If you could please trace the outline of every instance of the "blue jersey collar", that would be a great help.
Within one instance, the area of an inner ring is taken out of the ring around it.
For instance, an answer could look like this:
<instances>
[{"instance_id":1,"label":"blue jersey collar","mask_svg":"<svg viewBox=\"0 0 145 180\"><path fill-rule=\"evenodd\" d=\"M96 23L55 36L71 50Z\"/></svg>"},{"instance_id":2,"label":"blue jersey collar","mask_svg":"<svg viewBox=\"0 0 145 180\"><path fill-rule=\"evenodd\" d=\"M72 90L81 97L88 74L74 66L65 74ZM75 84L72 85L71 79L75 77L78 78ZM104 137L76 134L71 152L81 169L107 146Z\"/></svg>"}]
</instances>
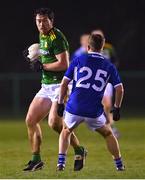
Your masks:
<instances>
[{"instance_id":1,"label":"blue jersey collar","mask_svg":"<svg viewBox=\"0 0 145 180\"><path fill-rule=\"evenodd\" d=\"M88 52L88 54L93 55L98 55L99 57L104 59L104 57L101 53L97 52Z\"/></svg>"},{"instance_id":2,"label":"blue jersey collar","mask_svg":"<svg viewBox=\"0 0 145 180\"><path fill-rule=\"evenodd\" d=\"M88 54L96 54L102 56L102 54L97 52L88 52Z\"/></svg>"}]
</instances>

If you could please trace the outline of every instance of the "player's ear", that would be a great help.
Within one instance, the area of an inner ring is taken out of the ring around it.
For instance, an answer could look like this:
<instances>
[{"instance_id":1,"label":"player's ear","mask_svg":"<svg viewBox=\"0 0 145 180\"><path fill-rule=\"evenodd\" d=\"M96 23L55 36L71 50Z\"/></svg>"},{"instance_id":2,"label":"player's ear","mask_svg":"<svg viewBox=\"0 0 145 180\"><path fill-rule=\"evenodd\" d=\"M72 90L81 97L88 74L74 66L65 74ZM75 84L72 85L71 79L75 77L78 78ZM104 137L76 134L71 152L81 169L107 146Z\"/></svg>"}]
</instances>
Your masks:
<instances>
[{"instance_id":1,"label":"player's ear","mask_svg":"<svg viewBox=\"0 0 145 180\"><path fill-rule=\"evenodd\" d=\"M91 49L89 45L87 47L87 51L89 51Z\"/></svg>"}]
</instances>

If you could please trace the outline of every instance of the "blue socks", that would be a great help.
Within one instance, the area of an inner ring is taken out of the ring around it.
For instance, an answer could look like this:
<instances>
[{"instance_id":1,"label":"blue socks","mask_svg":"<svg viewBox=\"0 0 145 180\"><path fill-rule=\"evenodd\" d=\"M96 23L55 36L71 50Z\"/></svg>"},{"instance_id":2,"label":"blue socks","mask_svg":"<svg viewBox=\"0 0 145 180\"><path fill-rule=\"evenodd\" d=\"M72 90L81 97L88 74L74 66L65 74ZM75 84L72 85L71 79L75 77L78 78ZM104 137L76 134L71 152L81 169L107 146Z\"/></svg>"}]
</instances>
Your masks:
<instances>
[{"instance_id":1,"label":"blue socks","mask_svg":"<svg viewBox=\"0 0 145 180\"><path fill-rule=\"evenodd\" d=\"M123 167L123 165L121 157L117 159L114 159L115 164L117 169L119 169Z\"/></svg>"},{"instance_id":2,"label":"blue socks","mask_svg":"<svg viewBox=\"0 0 145 180\"><path fill-rule=\"evenodd\" d=\"M65 167L66 159L66 154L59 154L58 157L58 162L57 166L61 166Z\"/></svg>"}]
</instances>

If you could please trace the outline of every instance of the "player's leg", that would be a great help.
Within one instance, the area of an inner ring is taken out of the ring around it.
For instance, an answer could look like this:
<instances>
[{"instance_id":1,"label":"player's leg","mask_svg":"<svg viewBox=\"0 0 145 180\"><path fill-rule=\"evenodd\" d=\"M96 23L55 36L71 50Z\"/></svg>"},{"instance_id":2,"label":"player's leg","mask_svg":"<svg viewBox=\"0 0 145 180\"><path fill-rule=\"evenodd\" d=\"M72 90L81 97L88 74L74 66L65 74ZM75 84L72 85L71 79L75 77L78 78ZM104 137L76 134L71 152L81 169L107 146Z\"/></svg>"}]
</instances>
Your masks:
<instances>
[{"instance_id":1,"label":"player's leg","mask_svg":"<svg viewBox=\"0 0 145 180\"><path fill-rule=\"evenodd\" d=\"M71 135L70 139L70 143L73 147L74 149L75 155L74 170L77 171L83 168L84 162L87 152L87 151L84 147L80 145L79 141L74 132L72 132ZM49 126L57 132L60 133L62 129L63 125L63 119L58 116L57 113L57 103L56 101L52 103L51 109L49 114L49 118L48 122Z\"/></svg>"},{"instance_id":2,"label":"player's leg","mask_svg":"<svg viewBox=\"0 0 145 180\"><path fill-rule=\"evenodd\" d=\"M23 170L26 171L33 171L39 169L43 166L43 163L41 162L40 151L40 147L42 139L42 135L41 130L39 123L48 113L49 110L51 106L51 102L49 99L40 97L34 97L34 98L31 104L30 105L26 118L26 122L28 133L28 135L31 147L32 154L32 158L28 164L28 166Z\"/></svg>"},{"instance_id":3,"label":"player's leg","mask_svg":"<svg viewBox=\"0 0 145 180\"><path fill-rule=\"evenodd\" d=\"M61 167L61 164L59 160L59 159L63 158L65 164L66 155L69 144L71 144L72 138L73 137L75 137L74 134L75 133L71 131L78 126L82 121L83 123L83 118L79 116L74 115L68 112L65 113L64 124L65 122L63 130L61 133L59 141L59 149L60 157L58 159L58 165L59 163ZM75 156L74 167L74 171L78 171L82 169L84 167L85 159L87 151L81 146L77 145L76 144L74 148L75 152ZM63 165L63 170L65 166L66 165ZM63 157L61 156L63 153ZM58 169L59 171L59 166Z\"/></svg>"},{"instance_id":4,"label":"player's leg","mask_svg":"<svg viewBox=\"0 0 145 180\"><path fill-rule=\"evenodd\" d=\"M57 115L57 101L53 101L55 102L52 102L52 104L49 114L48 120L48 124L50 127L51 128L55 131L60 134L63 126L62 119L62 118Z\"/></svg>"},{"instance_id":5,"label":"player's leg","mask_svg":"<svg viewBox=\"0 0 145 180\"><path fill-rule=\"evenodd\" d=\"M112 97L108 95L104 95L102 101L104 108L104 109L106 116L107 120L107 124L110 124L112 126L113 125L113 121L112 114L110 113L112 106Z\"/></svg>"},{"instance_id":6,"label":"player's leg","mask_svg":"<svg viewBox=\"0 0 145 180\"><path fill-rule=\"evenodd\" d=\"M48 123L51 128L60 134L62 130L63 124L63 119L57 115L57 102L53 102L50 110ZM71 138L71 143L70 141L71 145L75 148L74 149L78 147L79 147L79 141L78 139L74 133L72 133Z\"/></svg>"},{"instance_id":7,"label":"player's leg","mask_svg":"<svg viewBox=\"0 0 145 180\"><path fill-rule=\"evenodd\" d=\"M102 101L103 105L104 105L104 109L107 119L107 123L111 125L113 124L113 120L112 115L110 112L112 107L112 103L113 91L113 86L109 83L108 83L105 89L104 94Z\"/></svg>"},{"instance_id":8,"label":"player's leg","mask_svg":"<svg viewBox=\"0 0 145 180\"><path fill-rule=\"evenodd\" d=\"M122 161L121 156L119 145L117 138L115 137L112 131L111 127L105 124L104 126L96 130L105 138L109 152L112 154L116 167L117 170L123 170L125 169Z\"/></svg>"},{"instance_id":9,"label":"player's leg","mask_svg":"<svg viewBox=\"0 0 145 180\"><path fill-rule=\"evenodd\" d=\"M114 124L112 113L110 113L111 109L112 109L113 99L113 86L109 83L108 83L105 89L104 95L102 101L103 107L104 105L104 109L106 116L107 120L106 123L110 125L112 128L113 132L117 139L119 137L119 133L117 129Z\"/></svg>"},{"instance_id":10,"label":"player's leg","mask_svg":"<svg viewBox=\"0 0 145 180\"><path fill-rule=\"evenodd\" d=\"M59 117L57 114L57 106L58 106L56 101L55 100L52 104L49 114L49 116L48 123L51 128L60 134L62 130L63 124L63 118ZM71 139L71 145L75 148L77 148L79 145L79 141L75 134L73 133L72 132Z\"/></svg>"},{"instance_id":11,"label":"player's leg","mask_svg":"<svg viewBox=\"0 0 145 180\"><path fill-rule=\"evenodd\" d=\"M96 118L85 118L85 122L91 130L96 131L97 131L105 138L107 145L109 151L112 155L116 164L117 170L124 170L124 167L122 163L121 156L121 155L118 142L115 136L114 136L111 128L110 125L106 124L106 116L103 114L98 117Z\"/></svg>"},{"instance_id":12,"label":"player's leg","mask_svg":"<svg viewBox=\"0 0 145 180\"><path fill-rule=\"evenodd\" d=\"M72 130L71 130L65 126L64 126L60 134L59 139L59 152L58 157L57 170L61 171L64 170L66 161L66 157L68 149L70 145L70 141L72 132Z\"/></svg>"},{"instance_id":13,"label":"player's leg","mask_svg":"<svg viewBox=\"0 0 145 180\"><path fill-rule=\"evenodd\" d=\"M32 152L38 153L36 152L40 153L40 148L42 141L42 133L41 128L39 123L37 123L35 132L33 137L33 141L35 142L32 142L33 146L32 148L33 148Z\"/></svg>"}]
</instances>

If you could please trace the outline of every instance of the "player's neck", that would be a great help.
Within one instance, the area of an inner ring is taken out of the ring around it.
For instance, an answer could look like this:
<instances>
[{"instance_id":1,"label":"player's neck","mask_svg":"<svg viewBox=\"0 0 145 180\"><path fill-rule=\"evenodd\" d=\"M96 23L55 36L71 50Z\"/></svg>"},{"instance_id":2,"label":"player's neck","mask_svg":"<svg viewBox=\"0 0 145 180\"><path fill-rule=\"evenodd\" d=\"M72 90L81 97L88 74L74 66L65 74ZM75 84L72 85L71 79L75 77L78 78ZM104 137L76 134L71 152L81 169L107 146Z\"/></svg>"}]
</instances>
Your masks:
<instances>
[{"instance_id":1,"label":"player's neck","mask_svg":"<svg viewBox=\"0 0 145 180\"><path fill-rule=\"evenodd\" d=\"M46 35L45 36L49 34L50 32L54 27L49 28L46 32L41 33L40 31L41 36L42 35Z\"/></svg>"},{"instance_id":2,"label":"player's neck","mask_svg":"<svg viewBox=\"0 0 145 180\"><path fill-rule=\"evenodd\" d=\"M91 50L88 50L88 53L96 53L100 54L101 52L101 50L97 51L93 50L89 49Z\"/></svg>"}]
</instances>

